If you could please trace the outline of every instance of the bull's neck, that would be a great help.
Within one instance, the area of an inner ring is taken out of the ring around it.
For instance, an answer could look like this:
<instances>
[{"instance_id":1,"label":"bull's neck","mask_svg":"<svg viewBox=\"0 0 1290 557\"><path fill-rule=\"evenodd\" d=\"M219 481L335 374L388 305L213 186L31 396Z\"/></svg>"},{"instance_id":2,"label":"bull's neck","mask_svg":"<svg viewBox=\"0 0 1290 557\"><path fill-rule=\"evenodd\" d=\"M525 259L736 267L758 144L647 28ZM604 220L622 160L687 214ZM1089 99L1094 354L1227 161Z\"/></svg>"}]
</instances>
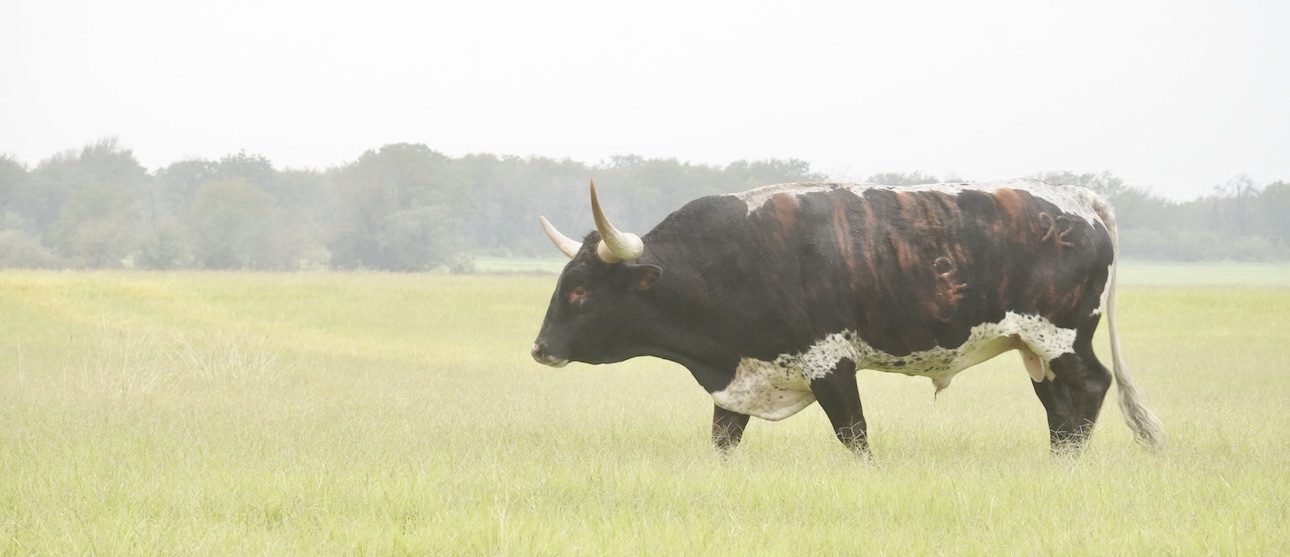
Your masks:
<instances>
[{"instance_id":1,"label":"bull's neck","mask_svg":"<svg viewBox=\"0 0 1290 557\"><path fill-rule=\"evenodd\" d=\"M648 339L644 339L646 354L672 361L687 367L701 384L710 391L724 389L739 359L739 355L724 338L730 333L733 324L720 322L730 312L721 312L710 295L703 277L703 262L686 256L686 252L672 249L664 243L660 243L638 262L655 265L662 269L662 278L650 289L657 312Z\"/></svg>"}]
</instances>

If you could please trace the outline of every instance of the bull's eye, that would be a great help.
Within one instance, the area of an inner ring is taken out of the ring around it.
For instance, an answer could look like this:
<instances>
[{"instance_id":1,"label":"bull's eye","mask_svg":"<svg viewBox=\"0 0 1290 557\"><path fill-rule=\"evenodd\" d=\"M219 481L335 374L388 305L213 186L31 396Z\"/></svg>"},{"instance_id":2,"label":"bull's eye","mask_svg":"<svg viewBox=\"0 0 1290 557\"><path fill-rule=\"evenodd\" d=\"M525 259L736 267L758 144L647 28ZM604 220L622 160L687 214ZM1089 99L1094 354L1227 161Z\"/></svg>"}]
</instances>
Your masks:
<instances>
[{"instance_id":1,"label":"bull's eye","mask_svg":"<svg viewBox=\"0 0 1290 557\"><path fill-rule=\"evenodd\" d=\"M587 292L585 288L581 286L577 286L571 291L568 298L569 303L580 305L585 302L587 296Z\"/></svg>"}]
</instances>

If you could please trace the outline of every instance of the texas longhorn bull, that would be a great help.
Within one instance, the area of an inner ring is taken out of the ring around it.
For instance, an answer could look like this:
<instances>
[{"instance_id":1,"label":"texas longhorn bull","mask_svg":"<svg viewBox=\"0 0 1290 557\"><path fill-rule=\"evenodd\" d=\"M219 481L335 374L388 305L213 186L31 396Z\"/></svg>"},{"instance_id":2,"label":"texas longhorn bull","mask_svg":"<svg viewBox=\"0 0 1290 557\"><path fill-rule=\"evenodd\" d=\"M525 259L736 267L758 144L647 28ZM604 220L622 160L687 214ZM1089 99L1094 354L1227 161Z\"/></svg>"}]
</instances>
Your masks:
<instances>
[{"instance_id":1,"label":"texas longhorn bull","mask_svg":"<svg viewBox=\"0 0 1290 557\"><path fill-rule=\"evenodd\" d=\"M715 401L711 437L720 450L736 447L751 416L780 421L818 400L841 442L859 454L868 454L867 429L855 378L858 368L929 377L939 392L957 372L1010 350L1019 350L1035 391L1047 412L1052 451L1080 450L1086 443L1113 377L1118 385L1120 408L1139 443L1153 447L1163 444L1163 434L1158 419L1143 405L1121 358L1115 311L1116 229L1112 207L1090 190L1025 180L999 183L931 185L899 188L869 184L805 183L772 185L740 193L699 198L671 214L642 238L616 229L605 216L591 184L591 206L597 229L579 242L563 235L542 216L539 221L550 239L571 260L562 272L531 354L540 363L560 367L571 361L601 364L650 355L683 364ZM1113 374L1095 357L1091 340L1104 312L1109 326Z\"/></svg>"}]
</instances>

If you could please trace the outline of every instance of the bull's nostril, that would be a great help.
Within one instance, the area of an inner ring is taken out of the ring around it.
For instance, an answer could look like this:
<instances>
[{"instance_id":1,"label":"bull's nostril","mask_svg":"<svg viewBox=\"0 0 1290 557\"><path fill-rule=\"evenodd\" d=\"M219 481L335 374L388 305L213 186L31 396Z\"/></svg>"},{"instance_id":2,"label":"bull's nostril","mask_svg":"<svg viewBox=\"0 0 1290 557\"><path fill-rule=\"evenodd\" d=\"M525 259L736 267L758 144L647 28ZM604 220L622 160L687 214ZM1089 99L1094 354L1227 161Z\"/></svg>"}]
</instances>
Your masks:
<instances>
[{"instance_id":1,"label":"bull's nostril","mask_svg":"<svg viewBox=\"0 0 1290 557\"><path fill-rule=\"evenodd\" d=\"M553 367L564 367L569 361L566 359L560 358L548 353L547 348L543 342L535 342L530 351L533 358L539 363Z\"/></svg>"}]
</instances>

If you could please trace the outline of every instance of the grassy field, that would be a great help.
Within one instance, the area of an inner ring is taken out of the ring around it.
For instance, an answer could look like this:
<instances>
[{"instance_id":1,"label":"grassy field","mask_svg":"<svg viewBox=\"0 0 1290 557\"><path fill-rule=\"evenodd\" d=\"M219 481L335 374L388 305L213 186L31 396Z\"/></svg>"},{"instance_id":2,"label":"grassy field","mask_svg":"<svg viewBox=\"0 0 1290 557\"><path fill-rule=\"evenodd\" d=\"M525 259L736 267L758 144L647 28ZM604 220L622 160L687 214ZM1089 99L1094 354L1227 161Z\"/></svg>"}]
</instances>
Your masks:
<instances>
[{"instance_id":1,"label":"grassy field","mask_svg":"<svg viewBox=\"0 0 1290 557\"><path fill-rule=\"evenodd\" d=\"M876 462L858 464L834 438L818 405L780 423L753 420L743 445L725 462L707 444L711 401L683 368L646 358L612 366L547 369L527 356L555 280L551 275L475 276L361 274L73 273L0 271L0 555L300 555L977 554L1266 555L1290 553L1290 414L1284 410L1290 395L1290 287L1152 285L1126 279L1119 308L1128 365L1171 437L1168 451L1153 455L1134 445L1114 403L1106 405L1091 447L1079 461L1049 457L1043 412L1017 356L1009 354L963 373L936 399L927 380L862 371L860 379Z\"/></svg>"}]
</instances>

